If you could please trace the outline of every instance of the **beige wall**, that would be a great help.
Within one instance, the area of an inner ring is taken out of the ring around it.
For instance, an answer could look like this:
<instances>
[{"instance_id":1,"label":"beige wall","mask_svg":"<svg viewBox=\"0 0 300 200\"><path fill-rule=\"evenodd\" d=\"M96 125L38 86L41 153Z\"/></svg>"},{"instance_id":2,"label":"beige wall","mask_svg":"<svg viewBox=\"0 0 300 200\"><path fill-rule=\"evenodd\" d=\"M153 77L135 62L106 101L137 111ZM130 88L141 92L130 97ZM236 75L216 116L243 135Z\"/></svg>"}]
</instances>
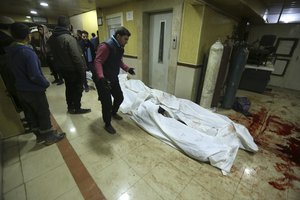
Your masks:
<instances>
[{"instance_id":1,"label":"beige wall","mask_svg":"<svg viewBox=\"0 0 300 200\"><path fill-rule=\"evenodd\" d=\"M202 68L199 68L199 65L204 63L203 62L204 55L208 56L209 50L212 44L216 42L219 38L223 42L227 36L231 36L235 25L237 24L237 22L217 12L206 6L202 5L191 5L185 2L183 25L181 34L182 39L179 58L180 63L190 64L194 64L194 68L190 68L183 66L178 65L177 69L176 82L176 88L175 92L176 96L189 99L195 101L198 91L202 88L198 88L199 84L200 75Z\"/></svg>"},{"instance_id":2,"label":"beige wall","mask_svg":"<svg viewBox=\"0 0 300 200\"><path fill-rule=\"evenodd\" d=\"M106 41L110 36L108 35L107 24L107 16L109 16L117 13L121 13L123 21L122 20L122 25L128 29L131 33L130 39L128 43L125 47L125 54L128 55L133 56L137 56L137 28L136 23L138 20L138 6L136 2L128 2L130 3L125 3L118 6L115 6L111 8L103 9L98 10L98 17L102 17L103 22L103 26L98 26L99 30L99 37L100 41ZM127 20L126 17L126 13L132 11L133 13L133 20Z\"/></svg>"},{"instance_id":3,"label":"beige wall","mask_svg":"<svg viewBox=\"0 0 300 200\"><path fill-rule=\"evenodd\" d=\"M128 44L125 49L125 55L137 57L137 59L133 58L124 57L124 61L128 62L136 67L137 75L133 78L141 79L146 85L149 80L149 59L148 55L149 51L149 21L151 13L169 11L173 11L172 28L172 35L176 35L178 40L177 49L170 49L170 57L168 71L168 82L167 91L179 97L195 100L197 94L199 81L199 76L201 69L198 67L202 64L204 54L209 52L210 46L219 38L224 40L227 35L231 35L234 26L236 22L226 17L203 5L191 5L191 1L181 0L141 0L119 5L112 8L100 9L97 10L97 16L103 18L103 25L99 27L100 41L106 40L108 36L106 17L117 13L122 13L123 25L129 29L132 34ZM133 21L126 21L126 12L133 11ZM185 64L191 65L188 68Z\"/></svg>"},{"instance_id":4,"label":"beige wall","mask_svg":"<svg viewBox=\"0 0 300 200\"><path fill-rule=\"evenodd\" d=\"M77 30L84 30L88 32L89 34L89 38L91 38L91 33L96 33L98 29L97 18L97 14L96 10L94 10L92 11L70 17L70 21L73 27L75 34Z\"/></svg>"},{"instance_id":5,"label":"beige wall","mask_svg":"<svg viewBox=\"0 0 300 200\"><path fill-rule=\"evenodd\" d=\"M205 9L203 23L202 31L199 48L200 48L198 58L200 63L202 63L204 54L208 54L210 48L219 38L222 42L225 41L227 36L231 36L234 29L234 26L237 25L237 22L217 12L206 6Z\"/></svg>"},{"instance_id":6,"label":"beige wall","mask_svg":"<svg viewBox=\"0 0 300 200\"><path fill-rule=\"evenodd\" d=\"M204 6L200 5L194 6L189 3L185 2L183 10L183 15L181 32L179 50L178 61L181 63L196 65L200 64L198 60L199 50L199 46L204 14Z\"/></svg>"}]
</instances>

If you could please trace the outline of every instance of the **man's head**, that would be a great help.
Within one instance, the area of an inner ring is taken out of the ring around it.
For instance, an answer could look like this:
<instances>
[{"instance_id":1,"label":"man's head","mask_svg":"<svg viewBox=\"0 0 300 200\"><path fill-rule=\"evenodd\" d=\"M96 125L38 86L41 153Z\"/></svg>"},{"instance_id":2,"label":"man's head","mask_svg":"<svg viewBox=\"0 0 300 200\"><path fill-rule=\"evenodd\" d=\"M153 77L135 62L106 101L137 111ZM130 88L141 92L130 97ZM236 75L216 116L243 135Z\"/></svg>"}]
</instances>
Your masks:
<instances>
[{"instance_id":1,"label":"man's head","mask_svg":"<svg viewBox=\"0 0 300 200\"><path fill-rule=\"evenodd\" d=\"M65 28L70 29L70 21L68 17L64 16L59 16L57 21L57 25Z\"/></svg>"},{"instance_id":2,"label":"man's head","mask_svg":"<svg viewBox=\"0 0 300 200\"><path fill-rule=\"evenodd\" d=\"M82 31L81 30L77 30L77 38L81 39L82 37Z\"/></svg>"},{"instance_id":3,"label":"man's head","mask_svg":"<svg viewBox=\"0 0 300 200\"><path fill-rule=\"evenodd\" d=\"M95 33L90 34L93 36L91 37L95 37L96 36Z\"/></svg>"},{"instance_id":4,"label":"man's head","mask_svg":"<svg viewBox=\"0 0 300 200\"><path fill-rule=\"evenodd\" d=\"M13 23L10 28L11 29L11 33L14 39L18 40L19 41L26 41L24 40L30 41L30 30L28 26L22 23L20 23L16 22L18 23Z\"/></svg>"},{"instance_id":5,"label":"man's head","mask_svg":"<svg viewBox=\"0 0 300 200\"><path fill-rule=\"evenodd\" d=\"M88 39L88 32L84 30L81 32L81 38L85 41L89 40Z\"/></svg>"},{"instance_id":6,"label":"man's head","mask_svg":"<svg viewBox=\"0 0 300 200\"><path fill-rule=\"evenodd\" d=\"M122 27L118 28L115 32L114 37L119 43L123 48L127 43L131 34L125 27Z\"/></svg>"},{"instance_id":7,"label":"man's head","mask_svg":"<svg viewBox=\"0 0 300 200\"><path fill-rule=\"evenodd\" d=\"M38 25L37 27L38 31L41 35L44 35L44 30L42 25Z\"/></svg>"}]
</instances>

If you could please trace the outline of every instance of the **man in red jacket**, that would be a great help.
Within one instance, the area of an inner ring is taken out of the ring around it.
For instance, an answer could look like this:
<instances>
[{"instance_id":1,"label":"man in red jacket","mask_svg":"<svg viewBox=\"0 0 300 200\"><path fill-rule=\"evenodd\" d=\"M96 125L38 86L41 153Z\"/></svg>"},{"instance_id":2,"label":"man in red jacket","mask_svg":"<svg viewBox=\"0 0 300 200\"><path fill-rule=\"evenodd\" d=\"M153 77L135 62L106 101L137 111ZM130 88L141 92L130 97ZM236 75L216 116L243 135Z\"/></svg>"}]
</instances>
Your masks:
<instances>
[{"instance_id":1,"label":"man in red jacket","mask_svg":"<svg viewBox=\"0 0 300 200\"><path fill-rule=\"evenodd\" d=\"M119 82L118 76L121 67L125 71L133 75L135 74L134 69L129 67L123 63L122 59L124 52L124 47L127 43L131 34L126 28L122 27L117 29L114 35L104 43L101 43L97 50L95 61L95 71L93 77L102 106L102 116L105 123L105 130L113 135L117 131L112 127L111 122L111 117L117 120L122 120L121 116L117 114L117 112L124 98ZM115 102L112 102L111 96L113 96Z\"/></svg>"}]
</instances>

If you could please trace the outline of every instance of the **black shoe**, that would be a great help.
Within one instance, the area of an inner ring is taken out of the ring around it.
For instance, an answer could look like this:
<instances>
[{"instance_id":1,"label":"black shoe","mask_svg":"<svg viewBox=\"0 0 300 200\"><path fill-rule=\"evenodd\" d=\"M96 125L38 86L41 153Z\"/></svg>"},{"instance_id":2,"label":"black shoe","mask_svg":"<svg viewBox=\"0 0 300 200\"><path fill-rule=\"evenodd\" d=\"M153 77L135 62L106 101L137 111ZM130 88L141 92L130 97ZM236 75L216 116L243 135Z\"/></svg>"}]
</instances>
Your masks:
<instances>
[{"instance_id":1,"label":"black shoe","mask_svg":"<svg viewBox=\"0 0 300 200\"><path fill-rule=\"evenodd\" d=\"M91 112L91 109L85 109L79 108L81 109L75 109L69 110L67 111L71 114L83 114Z\"/></svg>"},{"instance_id":2,"label":"black shoe","mask_svg":"<svg viewBox=\"0 0 300 200\"><path fill-rule=\"evenodd\" d=\"M58 81L60 80L55 80L50 83L54 84L60 82Z\"/></svg>"},{"instance_id":3,"label":"black shoe","mask_svg":"<svg viewBox=\"0 0 300 200\"><path fill-rule=\"evenodd\" d=\"M64 133L59 133L55 134L57 133L54 131L50 133L49 133L44 136L44 141L46 142L42 143L47 146L48 146L57 142L63 139L64 137L65 139L66 134Z\"/></svg>"},{"instance_id":4,"label":"black shoe","mask_svg":"<svg viewBox=\"0 0 300 200\"><path fill-rule=\"evenodd\" d=\"M64 82L63 80L59 80L58 82L57 80L57 85L61 85L65 83Z\"/></svg>"},{"instance_id":5,"label":"black shoe","mask_svg":"<svg viewBox=\"0 0 300 200\"><path fill-rule=\"evenodd\" d=\"M38 134L40 135L36 135L36 143L40 143L44 141L45 139L42 135Z\"/></svg>"},{"instance_id":6,"label":"black shoe","mask_svg":"<svg viewBox=\"0 0 300 200\"><path fill-rule=\"evenodd\" d=\"M119 115L116 113L111 115L113 116L112 117L117 120L122 120L123 118Z\"/></svg>"},{"instance_id":7,"label":"black shoe","mask_svg":"<svg viewBox=\"0 0 300 200\"><path fill-rule=\"evenodd\" d=\"M68 109L68 113L71 114L75 114L75 109Z\"/></svg>"},{"instance_id":8,"label":"black shoe","mask_svg":"<svg viewBox=\"0 0 300 200\"><path fill-rule=\"evenodd\" d=\"M111 134L115 134L116 132L116 130L110 125L105 125L104 129L109 133Z\"/></svg>"},{"instance_id":9,"label":"black shoe","mask_svg":"<svg viewBox=\"0 0 300 200\"><path fill-rule=\"evenodd\" d=\"M85 86L85 90L84 88L85 92L89 92L89 86L87 86L86 88Z\"/></svg>"}]
</instances>

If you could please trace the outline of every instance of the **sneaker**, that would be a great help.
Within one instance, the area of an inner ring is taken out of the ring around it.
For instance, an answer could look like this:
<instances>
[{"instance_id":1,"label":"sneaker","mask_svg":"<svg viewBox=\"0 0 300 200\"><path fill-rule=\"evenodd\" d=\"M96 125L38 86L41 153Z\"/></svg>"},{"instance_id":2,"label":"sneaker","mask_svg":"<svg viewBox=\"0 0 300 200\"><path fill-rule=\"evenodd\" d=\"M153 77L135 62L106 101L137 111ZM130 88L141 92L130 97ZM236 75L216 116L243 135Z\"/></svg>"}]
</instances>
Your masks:
<instances>
[{"instance_id":1,"label":"sneaker","mask_svg":"<svg viewBox=\"0 0 300 200\"><path fill-rule=\"evenodd\" d=\"M65 83L64 82L63 80L59 80L58 82L57 80L57 85L61 85Z\"/></svg>"},{"instance_id":2,"label":"sneaker","mask_svg":"<svg viewBox=\"0 0 300 200\"><path fill-rule=\"evenodd\" d=\"M117 114L112 114L112 117L117 120L122 120L123 118L119 115L116 113Z\"/></svg>"},{"instance_id":3,"label":"sneaker","mask_svg":"<svg viewBox=\"0 0 300 200\"><path fill-rule=\"evenodd\" d=\"M79 108L81 109L75 109L69 110L67 111L71 114L83 114L91 112L91 109L85 109Z\"/></svg>"},{"instance_id":4,"label":"sneaker","mask_svg":"<svg viewBox=\"0 0 300 200\"><path fill-rule=\"evenodd\" d=\"M110 125L105 125L104 129L109 133L111 134L115 134L116 132L116 130Z\"/></svg>"},{"instance_id":5,"label":"sneaker","mask_svg":"<svg viewBox=\"0 0 300 200\"><path fill-rule=\"evenodd\" d=\"M45 139L42 135L38 134L40 135L36 135L36 143L40 143L44 141Z\"/></svg>"},{"instance_id":6,"label":"sneaker","mask_svg":"<svg viewBox=\"0 0 300 200\"><path fill-rule=\"evenodd\" d=\"M57 142L63 139L64 137L65 139L66 134L64 133L59 133L55 134L54 130L53 132L49 133L44 136L44 141L46 142L42 143L47 146L48 146Z\"/></svg>"}]
</instances>

